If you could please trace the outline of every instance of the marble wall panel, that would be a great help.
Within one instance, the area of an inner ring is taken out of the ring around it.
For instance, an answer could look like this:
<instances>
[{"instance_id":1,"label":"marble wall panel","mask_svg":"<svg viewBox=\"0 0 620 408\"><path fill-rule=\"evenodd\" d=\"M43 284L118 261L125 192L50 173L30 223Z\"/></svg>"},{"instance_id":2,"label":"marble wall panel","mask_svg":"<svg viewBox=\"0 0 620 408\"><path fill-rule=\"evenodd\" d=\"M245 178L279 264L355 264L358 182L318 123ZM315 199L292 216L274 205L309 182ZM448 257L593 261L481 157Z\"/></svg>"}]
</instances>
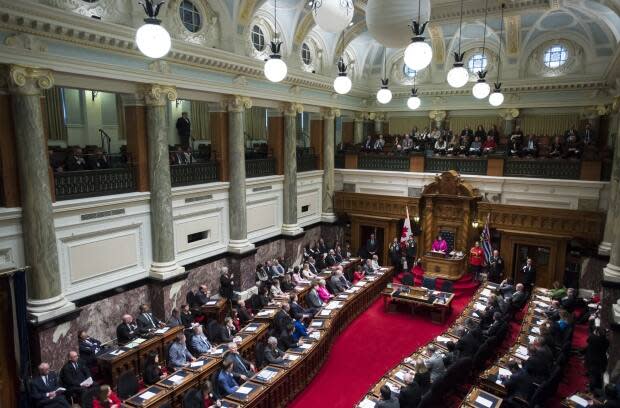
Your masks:
<instances>
[{"instance_id":1,"label":"marble wall panel","mask_svg":"<svg viewBox=\"0 0 620 408\"><path fill-rule=\"evenodd\" d=\"M602 277L603 279L603 269L607 263L604 259L591 257L585 259L582 263L581 268L581 272L579 280L579 284L580 288L592 290L596 293L600 292Z\"/></svg>"}]
</instances>

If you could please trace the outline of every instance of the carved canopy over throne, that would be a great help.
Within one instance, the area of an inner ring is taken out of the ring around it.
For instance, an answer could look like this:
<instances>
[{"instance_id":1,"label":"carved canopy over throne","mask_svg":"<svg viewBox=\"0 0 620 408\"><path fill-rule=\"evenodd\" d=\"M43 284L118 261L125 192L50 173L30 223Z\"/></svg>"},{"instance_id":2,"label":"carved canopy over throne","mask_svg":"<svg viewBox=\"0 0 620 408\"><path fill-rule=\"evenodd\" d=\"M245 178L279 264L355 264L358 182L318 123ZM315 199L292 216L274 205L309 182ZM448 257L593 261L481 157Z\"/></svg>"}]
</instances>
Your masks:
<instances>
[{"instance_id":1,"label":"carved canopy over throne","mask_svg":"<svg viewBox=\"0 0 620 408\"><path fill-rule=\"evenodd\" d=\"M423 213L424 251L430 250L434 238L440 232L448 242L450 250L463 251L467 253L470 238L474 233L471 223L475 215L476 204L481 198L479 191L461 179L460 175L456 171L450 170L435 177L435 181L425 186L422 195L423 202L421 206Z\"/></svg>"}]
</instances>

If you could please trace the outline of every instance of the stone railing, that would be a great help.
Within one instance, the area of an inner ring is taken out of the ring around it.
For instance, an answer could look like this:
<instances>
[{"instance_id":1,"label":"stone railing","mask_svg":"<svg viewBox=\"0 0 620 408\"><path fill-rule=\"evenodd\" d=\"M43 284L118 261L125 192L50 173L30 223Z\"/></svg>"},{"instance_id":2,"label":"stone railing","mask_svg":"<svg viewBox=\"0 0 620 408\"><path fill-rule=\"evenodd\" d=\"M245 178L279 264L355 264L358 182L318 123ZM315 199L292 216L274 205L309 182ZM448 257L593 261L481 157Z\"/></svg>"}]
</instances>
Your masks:
<instances>
[{"instance_id":1,"label":"stone railing","mask_svg":"<svg viewBox=\"0 0 620 408\"><path fill-rule=\"evenodd\" d=\"M409 157L405 156L374 155L366 155L362 154L358 156L358 169L369 170L396 171L409 171Z\"/></svg>"},{"instance_id":2,"label":"stone railing","mask_svg":"<svg viewBox=\"0 0 620 408\"><path fill-rule=\"evenodd\" d=\"M134 166L127 167L98 170L58 172L54 174L55 193L56 201L125 193L136 191L136 180Z\"/></svg>"},{"instance_id":3,"label":"stone railing","mask_svg":"<svg viewBox=\"0 0 620 408\"><path fill-rule=\"evenodd\" d=\"M246 171L246 178L251 178L268 176L276 174L276 162L274 158L265 158L261 159L249 159L245 161Z\"/></svg>"},{"instance_id":4,"label":"stone railing","mask_svg":"<svg viewBox=\"0 0 620 408\"><path fill-rule=\"evenodd\" d=\"M297 156L297 172L305 172L310 171L317 170L317 160L318 156L313 154L305 154Z\"/></svg>"},{"instance_id":5,"label":"stone railing","mask_svg":"<svg viewBox=\"0 0 620 408\"><path fill-rule=\"evenodd\" d=\"M218 181L217 166L217 161L210 161L206 162L198 162L185 165L170 165L171 181L172 187L176 187L200 184L209 183Z\"/></svg>"},{"instance_id":6,"label":"stone railing","mask_svg":"<svg viewBox=\"0 0 620 408\"><path fill-rule=\"evenodd\" d=\"M425 166L424 168L425 172L431 172L435 173L454 170L462 174L468 174L483 175L487 174L487 158L461 158L457 157L453 158L449 157L429 157L425 159Z\"/></svg>"},{"instance_id":7,"label":"stone railing","mask_svg":"<svg viewBox=\"0 0 620 408\"><path fill-rule=\"evenodd\" d=\"M534 159L529 159L507 158L504 163L504 176L511 177L527 177L540 178L563 179L579 179L581 172L581 162L578 160L560 159L556 160Z\"/></svg>"}]
</instances>

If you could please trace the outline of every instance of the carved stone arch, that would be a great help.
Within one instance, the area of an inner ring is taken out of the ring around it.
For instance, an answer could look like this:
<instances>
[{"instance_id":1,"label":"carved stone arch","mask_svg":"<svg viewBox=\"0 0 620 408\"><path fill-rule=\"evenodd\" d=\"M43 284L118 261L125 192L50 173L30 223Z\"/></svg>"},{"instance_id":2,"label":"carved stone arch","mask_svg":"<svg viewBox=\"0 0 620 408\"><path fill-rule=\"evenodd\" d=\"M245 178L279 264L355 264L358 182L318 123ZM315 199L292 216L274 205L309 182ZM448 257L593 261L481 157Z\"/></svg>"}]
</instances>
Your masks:
<instances>
[{"instance_id":1,"label":"carved stone arch","mask_svg":"<svg viewBox=\"0 0 620 408\"><path fill-rule=\"evenodd\" d=\"M258 59L264 60L269 57L270 53L269 43L274 39L275 33L274 21L272 13L265 10L259 10L255 14L250 22L245 28L243 32L243 42L245 46L246 55L252 56ZM261 52L257 51L252 44L251 33L254 25L258 25L264 33L266 48ZM284 57L290 55L290 43L280 24L282 22L278 21L278 33L279 39L282 43L281 48L281 55Z\"/></svg>"},{"instance_id":2,"label":"carved stone arch","mask_svg":"<svg viewBox=\"0 0 620 408\"><path fill-rule=\"evenodd\" d=\"M99 16L106 21L129 26L132 26L132 15L134 3L124 0L100 0L94 3L85 2L81 0L38 0L42 3L63 10L69 11L89 18L93 15Z\"/></svg>"},{"instance_id":3,"label":"carved stone arch","mask_svg":"<svg viewBox=\"0 0 620 408\"><path fill-rule=\"evenodd\" d=\"M446 54L445 43L443 35L443 31L441 25L437 24L432 24L427 28L429 36L431 40L431 44L433 51L433 63L440 65L445 63L446 58Z\"/></svg>"},{"instance_id":4,"label":"carved stone arch","mask_svg":"<svg viewBox=\"0 0 620 408\"><path fill-rule=\"evenodd\" d=\"M163 23L168 29L172 37L190 43L210 47L219 46L220 42L220 24L219 17L211 7L210 2L203 0L189 0L198 11L201 17L201 26L199 30L195 32L189 31L183 24L179 10L181 4L183 0L169 0L166 4L166 13L163 19Z\"/></svg>"},{"instance_id":5,"label":"carved stone arch","mask_svg":"<svg viewBox=\"0 0 620 408\"><path fill-rule=\"evenodd\" d=\"M294 34L293 41L293 51L298 52L301 48L302 44L315 26L315 23L311 12L306 12L300 19Z\"/></svg>"},{"instance_id":6,"label":"carved stone arch","mask_svg":"<svg viewBox=\"0 0 620 408\"><path fill-rule=\"evenodd\" d=\"M362 71L358 67L358 63L359 59L355 50L354 47L349 47L344 49L343 56L344 63L348 66L348 70L347 68L349 78L353 81L361 79L361 75Z\"/></svg>"},{"instance_id":7,"label":"carved stone arch","mask_svg":"<svg viewBox=\"0 0 620 408\"><path fill-rule=\"evenodd\" d=\"M488 39L485 45L484 53L487 59L487 74L486 78L488 83L492 83L497 73L498 61L498 44L489 44ZM461 43L461 52L465 54L463 60L464 66L468 71L470 75L470 81L476 81L478 78L477 74L470 72L468 67L469 61L474 55L482 53L483 41L477 41L473 42ZM452 64L445 64L444 69L446 73L452 68ZM504 59L506 55L502 55L502 59Z\"/></svg>"},{"instance_id":8,"label":"carved stone arch","mask_svg":"<svg viewBox=\"0 0 620 408\"><path fill-rule=\"evenodd\" d=\"M552 77L576 73L583 73L585 69L585 61L592 61L595 57L589 48L594 48L580 45L587 44L587 40L582 38L578 40L576 34L567 35L564 32L561 38L551 32L534 42L535 48L530 45L525 49L521 59L525 59L525 63L521 62L519 69L519 77L524 78L531 76L541 77L540 76ZM568 51L567 62L557 68L549 68L544 65L544 56L546 49L555 44L559 44L565 47Z\"/></svg>"},{"instance_id":9,"label":"carved stone arch","mask_svg":"<svg viewBox=\"0 0 620 408\"><path fill-rule=\"evenodd\" d=\"M318 73L323 73L326 61L328 57L325 53L326 47L325 43L321 35L316 30L312 30L301 43L297 50L295 59L304 71L310 72L314 71ZM302 58L302 46L304 42L309 46L312 57L311 64L307 65L304 64Z\"/></svg>"}]
</instances>

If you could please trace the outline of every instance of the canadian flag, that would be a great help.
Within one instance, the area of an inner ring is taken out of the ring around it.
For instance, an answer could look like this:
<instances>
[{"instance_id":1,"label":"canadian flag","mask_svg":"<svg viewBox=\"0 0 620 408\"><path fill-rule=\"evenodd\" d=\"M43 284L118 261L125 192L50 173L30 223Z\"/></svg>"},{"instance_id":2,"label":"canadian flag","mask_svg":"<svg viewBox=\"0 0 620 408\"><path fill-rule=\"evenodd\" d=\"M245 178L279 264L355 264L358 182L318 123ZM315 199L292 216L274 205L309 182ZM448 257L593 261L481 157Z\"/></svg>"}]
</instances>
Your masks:
<instances>
[{"instance_id":1,"label":"canadian flag","mask_svg":"<svg viewBox=\"0 0 620 408\"><path fill-rule=\"evenodd\" d=\"M409 216L408 207L406 207L406 218L403 225L400 241L402 247L406 246L407 242L410 238L412 236L411 229L411 225Z\"/></svg>"}]
</instances>

